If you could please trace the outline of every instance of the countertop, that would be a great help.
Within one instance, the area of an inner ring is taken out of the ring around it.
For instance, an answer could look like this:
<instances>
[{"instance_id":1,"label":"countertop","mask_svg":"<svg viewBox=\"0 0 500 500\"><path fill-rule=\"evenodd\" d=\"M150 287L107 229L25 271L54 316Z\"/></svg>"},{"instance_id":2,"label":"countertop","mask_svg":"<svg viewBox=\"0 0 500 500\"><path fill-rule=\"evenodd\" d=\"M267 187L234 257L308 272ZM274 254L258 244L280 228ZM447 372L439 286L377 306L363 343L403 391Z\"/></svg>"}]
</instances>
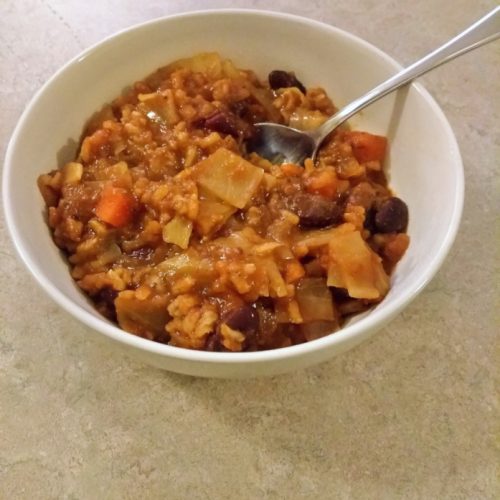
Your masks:
<instances>
[{"instance_id":1,"label":"countertop","mask_svg":"<svg viewBox=\"0 0 500 500\"><path fill-rule=\"evenodd\" d=\"M0 214L0 498L5 499L397 499L498 499L498 419L499 241L500 194L498 190L500 46L498 41L453 62L420 79L445 111L457 136L465 164L466 192L464 215L456 243L438 275L405 312L371 340L331 361L307 370L267 379L236 381L196 379L157 370L125 357L108 343L98 342L90 332L46 297L16 256ZM485 0L341 0L159 1L3 0L0 4L0 159L4 156L10 134L30 97L55 70L83 49L118 30L152 18L183 11L220 7L272 8L321 20L363 37L407 65L493 8L497 2Z\"/></svg>"}]
</instances>

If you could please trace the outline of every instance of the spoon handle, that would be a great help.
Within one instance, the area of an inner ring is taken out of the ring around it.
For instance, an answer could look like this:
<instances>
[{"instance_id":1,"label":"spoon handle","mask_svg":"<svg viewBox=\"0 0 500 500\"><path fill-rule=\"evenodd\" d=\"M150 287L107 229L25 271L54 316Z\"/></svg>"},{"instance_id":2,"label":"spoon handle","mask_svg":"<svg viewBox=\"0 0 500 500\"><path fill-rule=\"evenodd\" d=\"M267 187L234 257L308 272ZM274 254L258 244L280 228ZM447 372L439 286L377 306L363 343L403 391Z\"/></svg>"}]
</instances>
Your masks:
<instances>
[{"instance_id":1,"label":"spoon handle","mask_svg":"<svg viewBox=\"0 0 500 500\"><path fill-rule=\"evenodd\" d=\"M365 107L406 84L417 77L444 63L449 61L458 56L500 37L500 7L496 7L489 13L443 45L401 71L343 108L324 123L318 130L317 136L322 140L330 132Z\"/></svg>"}]
</instances>

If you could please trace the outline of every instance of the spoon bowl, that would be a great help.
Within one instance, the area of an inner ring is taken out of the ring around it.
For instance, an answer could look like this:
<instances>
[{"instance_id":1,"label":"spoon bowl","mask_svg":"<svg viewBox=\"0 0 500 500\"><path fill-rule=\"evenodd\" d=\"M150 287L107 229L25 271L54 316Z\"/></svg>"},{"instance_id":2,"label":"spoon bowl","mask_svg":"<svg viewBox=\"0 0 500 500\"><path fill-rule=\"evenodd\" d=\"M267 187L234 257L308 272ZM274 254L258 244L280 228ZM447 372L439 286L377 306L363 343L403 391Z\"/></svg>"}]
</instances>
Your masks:
<instances>
[{"instance_id":1,"label":"spoon bowl","mask_svg":"<svg viewBox=\"0 0 500 500\"><path fill-rule=\"evenodd\" d=\"M273 162L289 162L301 165L309 157L314 160L322 143L327 136L348 119L372 103L407 84L414 79L443 64L469 51L495 40L500 37L500 6L496 8L446 43L377 86L336 113L319 127L311 131L302 131L282 125L271 123L256 123L256 135L249 144L248 149Z\"/></svg>"},{"instance_id":2,"label":"spoon bowl","mask_svg":"<svg viewBox=\"0 0 500 500\"><path fill-rule=\"evenodd\" d=\"M270 123L259 123L255 125L256 131L249 146L249 149L256 152L261 156L275 163L291 162L297 164L302 164L306 158L312 157L317 148L317 139L313 134L280 124Z\"/></svg>"}]
</instances>

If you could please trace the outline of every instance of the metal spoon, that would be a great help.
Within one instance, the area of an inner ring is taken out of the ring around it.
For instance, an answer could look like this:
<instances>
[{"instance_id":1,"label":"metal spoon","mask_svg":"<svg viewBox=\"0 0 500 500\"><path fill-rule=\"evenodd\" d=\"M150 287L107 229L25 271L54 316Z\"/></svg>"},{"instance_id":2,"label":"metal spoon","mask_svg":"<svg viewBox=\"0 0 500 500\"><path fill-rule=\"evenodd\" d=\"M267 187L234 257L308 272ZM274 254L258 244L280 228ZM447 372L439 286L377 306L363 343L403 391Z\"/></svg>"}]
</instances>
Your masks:
<instances>
[{"instance_id":1,"label":"metal spoon","mask_svg":"<svg viewBox=\"0 0 500 500\"><path fill-rule=\"evenodd\" d=\"M268 159L274 161L280 160L297 164L302 164L305 159L310 157L314 160L322 143L327 136L340 125L365 107L406 84L415 78L456 57L500 37L500 7L496 7L492 11L455 37L440 47L413 64L398 73L346 106L331 117L318 128L308 131L302 131L286 126L273 123L256 123L257 134L247 148Z\"/></svg>"}]
</instances>

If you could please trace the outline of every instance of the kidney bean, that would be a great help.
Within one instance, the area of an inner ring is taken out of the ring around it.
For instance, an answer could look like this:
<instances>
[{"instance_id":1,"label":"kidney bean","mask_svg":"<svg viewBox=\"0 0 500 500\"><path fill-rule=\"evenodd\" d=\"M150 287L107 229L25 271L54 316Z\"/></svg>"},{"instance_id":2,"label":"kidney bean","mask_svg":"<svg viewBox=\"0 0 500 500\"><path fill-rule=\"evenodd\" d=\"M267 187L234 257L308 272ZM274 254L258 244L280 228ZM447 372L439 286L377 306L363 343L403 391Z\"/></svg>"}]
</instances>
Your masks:
<instances>
[{"instance_id":1,"label":"kidney bean","mask_svg":"<svg viewBox=\"0 0 500 500\"><path fill-rule=\"evenodd\" d=\"M230 135L236 138L238 137L238 129L236 121L234 116L228 112L218 110L204 120L204 127L209 130L226 134Z\"/></svg>"},{"instance_id":2,"label":"kidney bean","mask_svg":"<svg viewBox=\"0 0 500 500\"><path fill-rule=\"evenodd\" d=\"M396 197L391 197L384 201L380 206L376 212L375 219L375 226L377 231L381 233L401 232L406 229L408 222L408 207L402 200Z\"/></svg>"},{"instance_id":3,"label":"kidney bean","mask_svg":"<svg viewBox=\"0 0 500 500\"><path fill-rule=\"evenodd\" d=\"M251 102L248 98L243 100L234 102L230 104L230 108L233 113L237 116L241 118L245 118L249 115Z\"/></svg>"},{"instance_id":4,"label":"kidney bean","mask_svg":"<svg viewBox=\"0 0 500 500\"><path fill-rule=\"evenodd\" d=\"M243 351L257 350L257 336L260 324L259 315L255 307L245 303L231 307L221 318L221 324L224 323L234 330L238 330L245 335L245 340L243 344Z\"/></svg>"},{"instance_id":5,"label":"kidney bean","mask_svg":"<svg viewBox=\"0 0 500 500\"><path fill-rule=\"evenodd\" d=\"M306 89L302 83L298 80L293 72L288 72L281 70L274 70L269 73L268 79L270 87L274 90L282 88L297 87L302 93L306 94Z\"/></svg>"},{"instance_id":6,"label":"kidney bean","mask_svg":"<svg viewBox=\"0 0 500 500\"><path fill-rule=\"evenodd\" d=\"M109 306L114 307L114 301L116 298L118 294L118 292L110 287L103 287L98 293L96 297L96 299L105 303Z\"/></svg>"},{"instance_id":7,"label":"kidney bean","mask_svg":"<svg viewBox=\"0 0 500 500\"><path fill-rule=\"evenodd\" d=\"M298 216L302 227L324 227L338 223L342 221L343 210L337 201L329 199L317 194L299 193L289 199L288 208Z\"/></svg>"},{"instance_id":8,"label":"kidney bean","mask_svg":"<svg viewBox=\"0 0 500 500\"><path fill-rule=\"evenodd\" d=\"M259 319L256 309L247 304L242 304L230 310L221 318L222 322L226 324L232 329L240 331L245 334L251 332L256 332L259 327Z\"/></svg>"},{"instance_id":9,"label":"kidney bean","mask_svg":"<svg viewBox=\"0 0 500 500\"><path fill-rule=\"evenodd\" d=\"M364 228L368 230L372 234L377 232L377 229L375 223L375 218L376 212L374 207L372 207L367 210L366 209L365 215Z\"/></svg>"},{"instance_id":10,"label":"kidney bean","mask_svg":"<svg viewBox=\"0 0 500 500\"><path fill-rule=\"evenodd\" d=\"M94 298L94 299L98 305L98 310L105 316L114 321L116 321L116 310L114 302L118 295L117 291L110 287L106 286L99 291Z\"/></svg>"},{"instance_id":11,"label":"kidney bean","mask_svg":"<svg viewBox=\"0 0 500 500\"><path fill-rule=\"evenodd\" d=\"M205 347L206 352L207 351L220 351L222 347L222 345L220 341L220 337L218 333L210 333L206 340Z\"/></svg>"}]
</instances>

